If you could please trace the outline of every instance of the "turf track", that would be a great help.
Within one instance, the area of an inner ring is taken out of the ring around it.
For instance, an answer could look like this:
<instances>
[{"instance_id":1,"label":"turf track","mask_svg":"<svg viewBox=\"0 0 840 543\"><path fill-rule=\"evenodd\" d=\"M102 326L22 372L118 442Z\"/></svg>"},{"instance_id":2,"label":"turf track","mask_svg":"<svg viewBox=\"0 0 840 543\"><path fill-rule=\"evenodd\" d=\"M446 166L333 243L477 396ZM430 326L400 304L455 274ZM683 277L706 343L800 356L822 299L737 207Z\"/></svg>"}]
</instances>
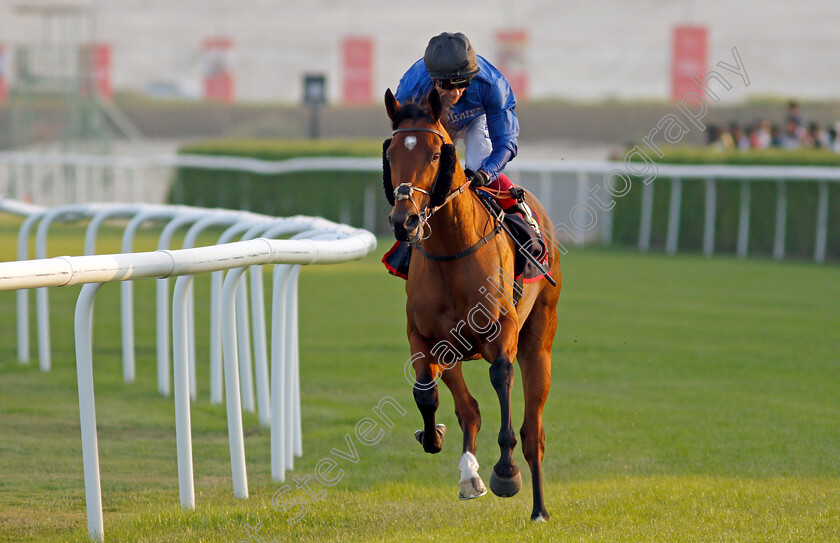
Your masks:
<instances>
[{"instance_id":1,"label":"turf track","mask_svg":"<svg viewBox=\"0 0 840 543\"><path fill-rule=\"evenodd\" d=\"M268 434L251 414L245 417L250 499L232 499L224 408L208 403L207 347L206 278L197 281L199 400L192 408L197 509L184 513L178 505L173 403L155 394L153 281L136 284L138 382L128 387L121 382L117 285L106 285L97 297L93 348L106 541L251 541L245 528L261 522L264 541L654 541L837 541L840 537L840 338L840 270L837 265L657 255L575 248L563 260L563 285L553 363L553 386L545 414L547 440L544 467L550 523L530 524L530 480L519 446L514 454L527 483L521 494L506 501L491 495L467 502L457 500L460 439L449 393L443 389L439 419L451 429L441 455L425 455L411 436L421 422L401 370L407 358L403 282L387 275L375 257L344 265L308 268L301 274L300 329L304 454L285 481L291 488L274 499L278 508L296 497L309 503L305 515L295 524L288 523L301 508L276 511L271 499L284 485L270 480ZM52 289L53 371L42 375L36 361L20 366L16 361L14 293L0 293L0 524L0 541L87 541L71 316L79 288ZM383 397L392 397L407 410L374 446L355 444L359 462L337 459L344 476L335 486L325 487L314 480L316 463L336 449L348 450L345 438ZM484 416L478 455L485 481L497 458L498 405L483 362L470 362L464 373ZM81 249L81 229L56 226L55 254ZM3 223L0 249L7 260L13 258L15 225ZM517 379L513 401L516 428L521 422L521 390ZM306 478L317 500L295 486L291 476ZM113 230L101 250L116 251L119 231Z\"/></svg>"}]
</instances>

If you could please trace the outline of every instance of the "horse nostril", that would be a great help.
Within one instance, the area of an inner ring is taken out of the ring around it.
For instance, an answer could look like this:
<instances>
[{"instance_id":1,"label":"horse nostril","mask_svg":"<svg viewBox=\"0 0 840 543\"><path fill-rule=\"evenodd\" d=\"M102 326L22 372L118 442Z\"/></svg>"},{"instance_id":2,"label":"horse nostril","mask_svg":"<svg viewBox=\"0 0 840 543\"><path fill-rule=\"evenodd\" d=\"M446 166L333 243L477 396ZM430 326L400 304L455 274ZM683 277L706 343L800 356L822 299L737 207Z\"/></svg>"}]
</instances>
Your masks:
<instances>
[{"instance_id":1,"label":"horse nostril","mask_svg":"<svg viewBox=\"0 0 840 543\"><path fill-rule=\"evenodd\" d=\"M412 231L418 226L419 222L419 216L415 214L410 216L405 219L404 225L407 231Z\"/></svg>"}]
</instances>

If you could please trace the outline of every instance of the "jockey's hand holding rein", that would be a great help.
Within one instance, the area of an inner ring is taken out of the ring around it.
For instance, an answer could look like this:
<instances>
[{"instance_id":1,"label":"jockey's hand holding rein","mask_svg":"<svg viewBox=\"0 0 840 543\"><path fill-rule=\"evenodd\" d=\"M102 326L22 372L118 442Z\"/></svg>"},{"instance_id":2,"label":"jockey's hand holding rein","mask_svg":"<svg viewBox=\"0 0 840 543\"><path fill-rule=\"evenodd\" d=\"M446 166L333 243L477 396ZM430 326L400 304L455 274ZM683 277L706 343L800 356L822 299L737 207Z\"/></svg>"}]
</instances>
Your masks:
<instances>
[{"instance_id":1,"label":"jockey's hand holding rein","mask_svg":"<svg viewBox=\"0 0 840 543\"><path fill-rule=\"evenodd\" d=\"M482 170L474 171L466 168L465 172L467 179L467 181L471 183L472 187L477 188L486 186L489 182L489 177L487 173Z\"/></svg>"}]
</instances>

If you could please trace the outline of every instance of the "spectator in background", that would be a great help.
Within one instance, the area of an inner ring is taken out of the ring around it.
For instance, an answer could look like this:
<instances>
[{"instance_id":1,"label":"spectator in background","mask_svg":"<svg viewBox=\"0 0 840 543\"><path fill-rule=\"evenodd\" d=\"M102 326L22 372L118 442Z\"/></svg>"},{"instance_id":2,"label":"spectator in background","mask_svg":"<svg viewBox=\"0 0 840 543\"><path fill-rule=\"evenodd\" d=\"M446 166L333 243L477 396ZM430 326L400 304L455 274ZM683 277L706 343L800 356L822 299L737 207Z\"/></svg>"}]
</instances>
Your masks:
<instances>
[{"instance_id":1,"label":"spectator in background","mask_svg":"<svg viewBox=\"0 0 840 543\"><path fill-rule=\"evenodd\" d=\"M710 124L707 129L705 134L706 138L706 142L705 142L707 146L713 146L718 148L722 148L721 137L721 130L719 125L715 124Z\"/></svg>"},{"instance_id":2,"label":"spectator in background","mask_svg":"<svg viewBox=\"0 0 840 543\"><path fill-rule=\"evenodd\" d=\"M771 147L771 126L769 121L765 120L759 120L757 130L757 135L759 143L759 149L765 149Z\"/></svg>"},{"instance_id":3,"label":"spectator in background","mask_svg":"<svg viewBox=\"0 0 840 543\"><path fill-rule=\"evenodd\" d=\"M789 101L787 115L785 120L786 124L791 121L795 123L798 128L802 128L804 123L803 124L803 119L799 109L799 104L795 101Z\"/></svg>"},{"instance_id":4,"label":"spectator in background","mask_svg":"<svg viewBox=\"0 0 840 543\"><path fill-rule=\"evenodd\" d=\"M817 121L811 120L804 127L798 103L790 100L785 117L785 122L781 125L759 118L745 128L736 121L729 122L724 130L719 124L713 123L708 125L705 135L706 146L724 150L756 150L773 148L794 149L803 148L826 149L840 154L840 121L822 128Z\"/></svg>"},{"instance_id":5,"label":"spectator in background","mask_svg":"<svg viewBox=\"0 0 840 543\"><path fill-rule=\"evenodd\" d=\"M786 125L782 139L782 147L786 149L795 149L800 147L803 140L804 132L802 128L798 126L795 119L789 116Z\"/></svg>"},{"instance_id":6,"label":"spectator in background","mask_svg":"<svg viewBox=\"0 0 840 543\"><path fill-rule=\"evenodd\" d=\"M783 140L780 127L778 124L772 124L770 128L770 147L775 148L779 148L783 147Z\"/></svg>"},{"instance_id":7,"label":"spectator in background","mask_svg":"<svg viewBox=\"0 0 840 543\"><path fill-rule=\"evenodd\" d=\"M729 133L732 139L733 148L740 150L748 150L750 147L750 140L744 132L742 126L737 122L732 122L729 126Z\"/></svg>"},{"instance_id":8,"label":"spectator in background","mask_svg":"<svg viewBox=\"0 0 840 543\"><path fill-rule=\"evenodd\" d=\"M749 143L749 149L754 150L758 150L763 148L759 132L759 123L752 123L747 129L746 135Z\"/></svg>"},{"instance_id":9,"label":"spectator in background","mask_svg":"<svg viewBox=\"0 0 840 543\"><path fill-rule=\"evenodd\" d=\"M757 150L765 149L769 148L771 144L770 123L765 120L757 120L748 128L747 135L749 142L749 148Z\"/></svg>"},{"instance_id":10,"label":"spectator in background","mask_svg":"<svg viewBox=\"0 0 840 543\"><path fill-rule=\"evenodd\" d=\"M719 143L719 147L723 150L731 150L736 148L735 142L732 135L731 130L731 123L729 128L725 130L721 131L720 135L718 139Z\"/></svg>"},{"instance_id":11,"label":"spectator in background","mask_svg":"<svg viewBox=\"0 0 840 543\"><path fill-rule=\"evenodd\" d=\"M828 136L826 132L820 128L819 124L815 121L810 121L804 137L804 145L811 148L822 149L830 148L828 140Z\"/></svg>"},{"instance_id":12,"label":"spectator in background","mask_svg":"<svg viewBox=\"0 0 840 543\"><path fill-rule=\"evenodd\" d=\"M840 128L840 121L836 122L834 127L831 127L828 131L828 136L830 144L830 148L835 152L840 153L840 140L838 140L838 128Z\"/></svg>"}]
</instances>

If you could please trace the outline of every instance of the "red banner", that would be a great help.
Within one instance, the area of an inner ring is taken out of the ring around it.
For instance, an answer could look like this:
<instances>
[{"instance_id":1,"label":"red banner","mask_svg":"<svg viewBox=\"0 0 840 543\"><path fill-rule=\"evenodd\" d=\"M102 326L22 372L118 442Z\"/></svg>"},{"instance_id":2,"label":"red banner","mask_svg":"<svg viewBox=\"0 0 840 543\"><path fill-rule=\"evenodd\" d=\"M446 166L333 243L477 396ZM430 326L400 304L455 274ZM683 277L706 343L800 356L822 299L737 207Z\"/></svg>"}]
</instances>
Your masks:
<instances>
[{"instance_id":1,"label":"red banner","mask_svg":"<svg viewBox=\"0 0 840 543\"><path fill-rule=\"evenodd\" d=\"M373 79L373 42L371 38L365 37L347 37L342 41L343 89L343 102L348 105L368 105L372 102Z\"/></svg>"},{"instance_id":2,"label":"red banner","mask_svg":"<svg viewBox=\"0 0 840 543\"><path fill-rule=\"evenodd\" d=\"M234 99L234 79L230 65L229 55L234 43L230 38L217 37L205 39L203 46L205 60L204 75L204 96L206 100L220 101L226 103L232 103Z\"/></svg>"},{"instance_id":3,"label":"red banner","mask_svg":"<svg viewBox=\"0 0 840 543\"><path fill-rule=\"evenodd\" d=\"M8 89L7 82L9 66L6 50L4 45L0 44L0 103L5 102L8 97Z\"/></svg>"},{"instance_id":4,"label":"red banner","mask_svg":"<svg viewBox=\"0 0 840 543\"><path fill-rule=\"evenodd\" d=\"M495 65L509 81L515 96L519 100L527 99L529 90L529 74L526 61L526 52L528 45L528 35L526 30L511 29L498 31L495 35L498 51Z\"/></svg>"},{"instance_id":5,"label":"red banner","mask_svg":"<svg viewBox=\"0 0 840 543\"><path fill-rule=\"evenodd\" d=\"M672 86L671 84L673 102L680 102L688 93L702 93L696 84L690 79L691 75L702 81L706 73L707 59L707 28L700 26L676 26L673 31Z\"/></svg>"},{"instance_id":6,"label":"red banner","mask_svg":"<svg viewBox=\"0 0 840 543\"><path fill-rule=\"evenodd\" d=\"M95 43L89 45L87 49L88 59L88 80L94 90L100 97L110 100L113 96L113 91L111 77L111 45L104 43Z\"/></svg>"}]
</instances>

